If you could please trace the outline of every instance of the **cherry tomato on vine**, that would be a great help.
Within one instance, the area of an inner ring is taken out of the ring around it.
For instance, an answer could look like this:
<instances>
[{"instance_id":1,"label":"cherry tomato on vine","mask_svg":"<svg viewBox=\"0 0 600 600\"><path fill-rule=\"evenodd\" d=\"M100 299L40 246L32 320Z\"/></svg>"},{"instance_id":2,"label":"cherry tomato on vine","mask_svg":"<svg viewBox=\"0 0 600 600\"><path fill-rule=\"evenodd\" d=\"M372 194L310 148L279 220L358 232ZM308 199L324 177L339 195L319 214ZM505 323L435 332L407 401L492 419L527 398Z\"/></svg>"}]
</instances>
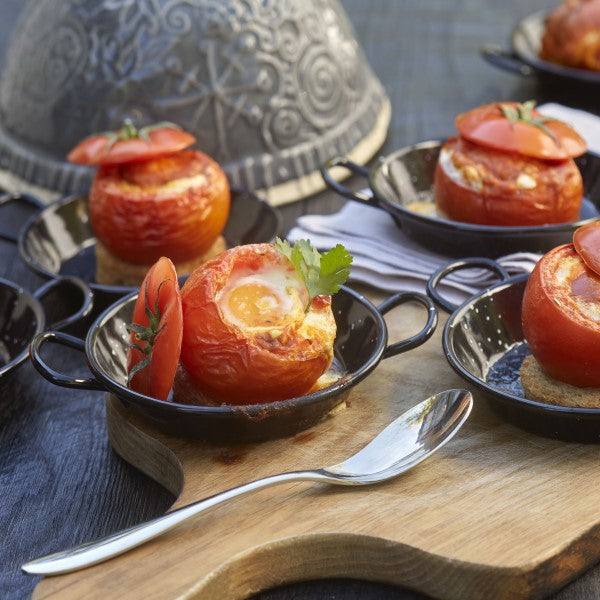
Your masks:
<instances>
[{"instance_id":1,"label":"cherry tomato on vine","mask_svg":"<svg viewBox=\"0 0 600 600\"><path fill-rule=\"evenodd\" d=\"M130 332L130 345L127 358L130 388L137 392L163 400L167 399L173 383L181 349L183 323L180 290L174 265L168 258L162 257L150 268L143 282L135 305L132 324L127 328Z\"/></svg>"}]
</instances>

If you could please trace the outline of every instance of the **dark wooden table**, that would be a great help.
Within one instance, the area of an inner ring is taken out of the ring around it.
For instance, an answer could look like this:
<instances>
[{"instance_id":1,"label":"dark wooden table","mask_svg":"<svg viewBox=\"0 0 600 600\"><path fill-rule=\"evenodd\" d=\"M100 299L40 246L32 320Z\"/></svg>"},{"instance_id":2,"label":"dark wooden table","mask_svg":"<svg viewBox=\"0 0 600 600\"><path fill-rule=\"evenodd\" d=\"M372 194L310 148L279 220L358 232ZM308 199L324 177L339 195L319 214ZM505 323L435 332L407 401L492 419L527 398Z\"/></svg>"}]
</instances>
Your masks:
<instances>
[{"instance_id":1,"label":"dark wooden table","mask_svg":"<svg viewBox=\"0 0 600 600\"><path fill-rule=\"evenodd\" d=\"M38 579L22 574L19 566L29 558L89 540L164 512L173 500L171 495L124 462L110 448L106 433L102 394L56 388L42 379L28 363L11 378L2 381L0 420L0 598L19 599L30 595ZM519 19L537 10L550 8L554 2L539 0L342 0L370 63L385 86L392 102L393 118L382 154L418 141L451 134L455 113L489 101L510 99L552 101L599 111L598 91L536 78L528 79L494 69L480 58L479 48L486 43L508 44L509 32ZM323 598L424 598L410 591L367 582L331 580L298 584L260 594L260 600L281 600ZM15 248L5 243L0 244L0 274L31 290L43 283L19 262ZM299 215L314 212L333 212L344 202L330 193L324 193L283 208L284 228L290 228ZM600 567L596 567L552 597L556 600L600 598ZM3 0L0 9L0 52L4 52L11 29L21 7L21 0ZM64 352L54 357L58 366L67 366L75 360Z\"/></svg>"}]
</instances>

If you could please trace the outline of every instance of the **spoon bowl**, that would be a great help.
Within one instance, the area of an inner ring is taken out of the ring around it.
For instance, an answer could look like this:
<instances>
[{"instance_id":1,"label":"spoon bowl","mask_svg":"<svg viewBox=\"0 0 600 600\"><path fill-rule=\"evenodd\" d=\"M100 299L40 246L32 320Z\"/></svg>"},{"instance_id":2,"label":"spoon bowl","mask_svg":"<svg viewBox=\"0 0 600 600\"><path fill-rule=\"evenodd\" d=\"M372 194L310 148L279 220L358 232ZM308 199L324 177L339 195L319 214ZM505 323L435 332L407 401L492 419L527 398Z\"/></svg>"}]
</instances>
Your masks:
<instances>
[{"instance_id":1,"label":"spoon bowl","mask_svg":"<svg viewBox=\"0 0 600 600\"><path fill-rule=\"evenodd\" d=\"M469 415L472 405L472 395L463 389L453 389L436 394L418 404L404 413L392 422L361 450L341 463L317 471L330 478L329 483L353 485L365 485L381 482L403 473L422 461L452 438Z\"/></svg>"},{"instance_id":2,"label":"spoon bowl","mask_svg":"<svg viewBox=\"0 0 600 600\"><path fill-rule=\"evenodd\" d=\"M433 395L399 416L362 449L344 461L332 466L313 470L295 471L273 475L238 486L170 512L162 516L94 541L63 551L44 556L24 564L21 568L27 573L37 575L56 575L70 572L99 563L125 552L169 530L186 520L234 498L277 484L301 481L321 482L351 486L374 484L388 480L405 472L420 463L452 438L469 416L473 401L470 392L460 389L452 389Z\"/></svg>"}]
</instances>

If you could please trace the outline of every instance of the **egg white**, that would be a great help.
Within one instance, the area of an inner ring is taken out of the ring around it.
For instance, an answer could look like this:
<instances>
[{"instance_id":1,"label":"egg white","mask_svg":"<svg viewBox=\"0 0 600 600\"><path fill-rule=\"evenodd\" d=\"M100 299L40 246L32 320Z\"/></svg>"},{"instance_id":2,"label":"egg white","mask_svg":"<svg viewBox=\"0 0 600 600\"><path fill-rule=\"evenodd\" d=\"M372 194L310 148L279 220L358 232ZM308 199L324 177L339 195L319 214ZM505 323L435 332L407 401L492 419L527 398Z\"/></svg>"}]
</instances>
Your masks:
<instances>
[{"instance_id":1,"label":"egg white","mask_svg":"<svg viewBox=\"0 0 600 600\"><path fill-rule=\"evenodd\" d=\"M304 285L295 272L280 265L270 265L259 271L242 270L233 272L217 297L218 304L226 321L244 330L254 332L262 332L270 329L274 337L278 334L278 328L304 319L304 310L308 301L308 294ZM279 319L278 326L274 327L270 325L250 325L231 311L229 301L232 293L240 287L248 284L261 285L269 289L274 298L265 298L259 310L263 313L273 310L276 315L285 314L283 322Z\"/></svg>"}]
</instances>

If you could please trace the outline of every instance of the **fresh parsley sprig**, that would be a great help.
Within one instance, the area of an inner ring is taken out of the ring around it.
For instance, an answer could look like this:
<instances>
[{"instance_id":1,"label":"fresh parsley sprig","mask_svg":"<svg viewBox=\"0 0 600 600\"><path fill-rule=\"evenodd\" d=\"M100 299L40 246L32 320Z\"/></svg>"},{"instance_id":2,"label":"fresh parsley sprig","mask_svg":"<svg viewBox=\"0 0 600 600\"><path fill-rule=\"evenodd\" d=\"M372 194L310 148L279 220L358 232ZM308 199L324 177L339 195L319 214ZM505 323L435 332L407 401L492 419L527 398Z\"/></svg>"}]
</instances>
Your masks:
<instances>
[{"instance_id":1,"label":"fresh parsley sprig","mask_svg":"<svg viewBox=\"0 0 600 600\"><path fill-rule=\"evenodd\" d=\"M292 247L288 241L276 238L275 247L285 256L289 259L304 282L309 294L309 301L306 309L307 311L314 297L322 294L331 295L337 292L340 286L345 283L349 275L352 257L343 245L339 244L324 254L320 254L317 249L312 246L309 240L297 240Z\"/></svg>"}]
</instances>

